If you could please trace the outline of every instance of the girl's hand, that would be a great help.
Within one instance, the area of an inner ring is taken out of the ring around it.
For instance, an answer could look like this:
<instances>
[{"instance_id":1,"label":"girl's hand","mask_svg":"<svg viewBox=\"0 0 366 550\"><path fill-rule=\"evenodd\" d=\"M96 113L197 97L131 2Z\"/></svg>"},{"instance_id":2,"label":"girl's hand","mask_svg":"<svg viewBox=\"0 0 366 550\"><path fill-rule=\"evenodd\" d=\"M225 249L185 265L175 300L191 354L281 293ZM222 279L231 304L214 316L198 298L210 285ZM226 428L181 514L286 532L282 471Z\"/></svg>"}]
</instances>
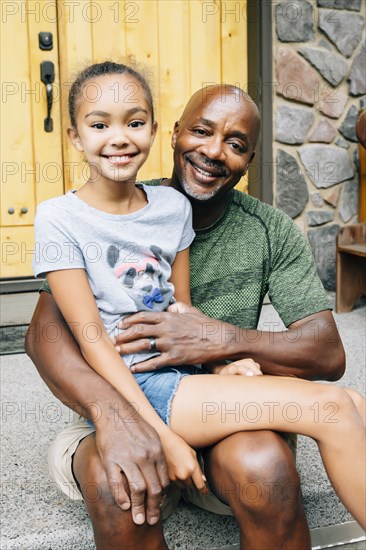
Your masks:
<instances>
[{"instance_id":1,"label":"girl's hand","mask_svg":"<svg viewBox=\"0 0 366 550\"><path fill-rule=\"evenodd\" d=\"M212 374L232 375L257 376L263 375L259 364L250 358L246 358L231 363L227 365L219 364L211 364L209 369Z\"/></svg>"},{"instance_id":2,"label":"girl's hand","mask_svg":"<svg viewBox=\"0 0 366 550\"><path fill-rule=\"evenodd\" d=\"M165 435L160 435L161 442L163 447L167 465L169 479L182 489L195 487L204 494L208 494L208 490L205 477L198 462L195 450L188 445L180 436L171 431Z\"/></svg>"},{"instance_id":3,"label":"girl's hand","mask_svg":"<svg viewBox=\"0 0 366 550\"><path fill-rule=\"evenodd\" d=\"M174 313L188 313L192 311L192 306L189 305L180 301L178 301L168 306L167 311Z\"/></svg>"}]
</instances>

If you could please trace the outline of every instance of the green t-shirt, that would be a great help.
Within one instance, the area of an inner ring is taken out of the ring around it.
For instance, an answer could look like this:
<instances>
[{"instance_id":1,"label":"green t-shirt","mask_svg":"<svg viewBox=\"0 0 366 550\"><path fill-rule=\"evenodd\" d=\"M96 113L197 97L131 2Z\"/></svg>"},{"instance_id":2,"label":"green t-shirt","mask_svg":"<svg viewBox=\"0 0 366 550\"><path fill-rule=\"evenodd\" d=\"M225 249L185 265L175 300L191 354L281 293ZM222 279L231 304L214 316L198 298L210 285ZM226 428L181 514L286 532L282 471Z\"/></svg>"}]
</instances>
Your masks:
<instances>
[{"instance_id":1,"label":"green t-shirt","mask_svg":"<svg viewBox=\"0 0 366 550\"><path fill-rule=\"evenodd\" d=\"M208 315L228 322L244 328L257 328L264 295L268 292L272 303L286 326L311 314L330 308L329 302L317 273L309 244L297 226L285 213L239 191L233 189L225 216L213 226L206 230L196 232L196 237L191 246L191 291L193 304Z\"/></svg>"},{"instance_id":2,"label":"green t-shirt","mask_svg":"<svg viewBox=\"0 0 366 550\"><path fill-rule=\"evenodd\" d=\"M264 296L268 292L272 303L286 326L311 314L331 308L329 302L316 270L309 244L294 222L285 213L246 194L233 189L230 193L228 205L224 216L210 228L196 232L196 237L191 246L190 258L191 264L191 295L193 305L209 316L248 329L257 327ZM151 180L143 183L159 185L162 180ZM46 280L40 289L50 291Z\"/></svg>"}]
</instances>

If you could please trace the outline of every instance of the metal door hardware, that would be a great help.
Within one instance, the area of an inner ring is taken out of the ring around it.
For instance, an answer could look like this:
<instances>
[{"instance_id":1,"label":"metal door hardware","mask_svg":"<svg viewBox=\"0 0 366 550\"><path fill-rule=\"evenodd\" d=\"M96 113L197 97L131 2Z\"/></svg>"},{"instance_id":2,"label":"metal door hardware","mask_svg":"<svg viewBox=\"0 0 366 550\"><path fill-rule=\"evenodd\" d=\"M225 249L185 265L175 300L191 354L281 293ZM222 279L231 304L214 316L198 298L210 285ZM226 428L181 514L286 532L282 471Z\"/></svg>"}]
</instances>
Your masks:
<instances>
[{"instance_id":1,"label":"metal door hardware","mask_svg":"<svg viewBox=\"0 0 366 550\"><path fill-rule=\"evenodd\" d=\"M51 32L40 32L38 36L39 36L39 48L42 50L52 50L53 48L53 37Z\"/></svg>"},{"instance_id":2,"label":"metal door hardware","mask_svg":"<svg viewBox=\"0 0 366 550\"><path fill-rule=\"evenodd\" d=\"M53 91L52 84L54 81L55 74L53 62L49 61L43 61L41 64L41 78L42 82L46 85L47 103L47 117L44 121L44 128L46 132L53 132L53 121L51 117L52 104L53 100Z\"/></svg>"}]
</instances>

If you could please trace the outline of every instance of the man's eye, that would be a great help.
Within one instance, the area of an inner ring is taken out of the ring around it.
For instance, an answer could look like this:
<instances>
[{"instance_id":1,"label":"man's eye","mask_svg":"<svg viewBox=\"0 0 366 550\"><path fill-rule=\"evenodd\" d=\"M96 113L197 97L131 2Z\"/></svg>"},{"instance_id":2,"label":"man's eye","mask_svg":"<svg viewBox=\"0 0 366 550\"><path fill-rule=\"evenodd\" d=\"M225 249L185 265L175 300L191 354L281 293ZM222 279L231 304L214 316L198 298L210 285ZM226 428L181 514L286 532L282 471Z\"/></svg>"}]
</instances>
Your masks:
<instances>
[{"instance_id":1,"label":"man's eye","mask_svg":"<svg viewBox=\"0 0 366 550\"><path fill-rule=\"evenodd\" d=\"M246 149L239 143L235 142L230 142L229 144L234 150L239 152L241 153L245 153Z\"/></svg>"},{"instance_id":2,"label":"man's eye","mask_svg":"<svg viewBox=\"0 0 366 550\"><path fill-rule=\"evenodd\" d=\"M193 131L194 132L199 135L202 136L207 135L206 130L205 130L201 128L197 128L193 129Z\"/></svg>"},{"instance_id":3,"label":"man's eye","mask_svg":"<svg viewBox=\"0 0 366 550\"><path fill-rule=\"evenodd\" d=\"M142 126L146 124L145 123L144 121L133 121L128 125L133 128L137 128Z\"/></svg>"},{"instance_id":4,"label":"man's eye","mask_svg":"<svg viewBox=\"0 0 366 550\"><path fill-rule=\"evenodd\" d=\"M95 128L99 130L102 129L106 128L106 125L103 123L93 123L92 126L92 128Z\"/></svg>"}]
</instances>

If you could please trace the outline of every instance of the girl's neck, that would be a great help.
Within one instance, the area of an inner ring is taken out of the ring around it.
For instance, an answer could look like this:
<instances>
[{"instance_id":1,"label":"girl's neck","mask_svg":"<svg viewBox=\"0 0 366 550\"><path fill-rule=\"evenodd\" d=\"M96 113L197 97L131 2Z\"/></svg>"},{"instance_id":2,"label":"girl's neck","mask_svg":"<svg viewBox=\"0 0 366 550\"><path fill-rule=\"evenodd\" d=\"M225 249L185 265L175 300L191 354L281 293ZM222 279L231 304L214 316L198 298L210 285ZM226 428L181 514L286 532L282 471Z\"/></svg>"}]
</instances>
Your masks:
<instances>
[{"instance_id":1,"label":"girl's neck","mask_svg":"<svg viewBox=\"0 0 366 550\"><path fill-rule=\"evenodd\" d=\"M148 204L144 190L136 186L136 182L115 182L108 184L104 184L99 181L94 182L89 180L76 192L76 195L90 206L107 213L119 215L130 214L139 210Z\"/></svg>"}]
</instances>

